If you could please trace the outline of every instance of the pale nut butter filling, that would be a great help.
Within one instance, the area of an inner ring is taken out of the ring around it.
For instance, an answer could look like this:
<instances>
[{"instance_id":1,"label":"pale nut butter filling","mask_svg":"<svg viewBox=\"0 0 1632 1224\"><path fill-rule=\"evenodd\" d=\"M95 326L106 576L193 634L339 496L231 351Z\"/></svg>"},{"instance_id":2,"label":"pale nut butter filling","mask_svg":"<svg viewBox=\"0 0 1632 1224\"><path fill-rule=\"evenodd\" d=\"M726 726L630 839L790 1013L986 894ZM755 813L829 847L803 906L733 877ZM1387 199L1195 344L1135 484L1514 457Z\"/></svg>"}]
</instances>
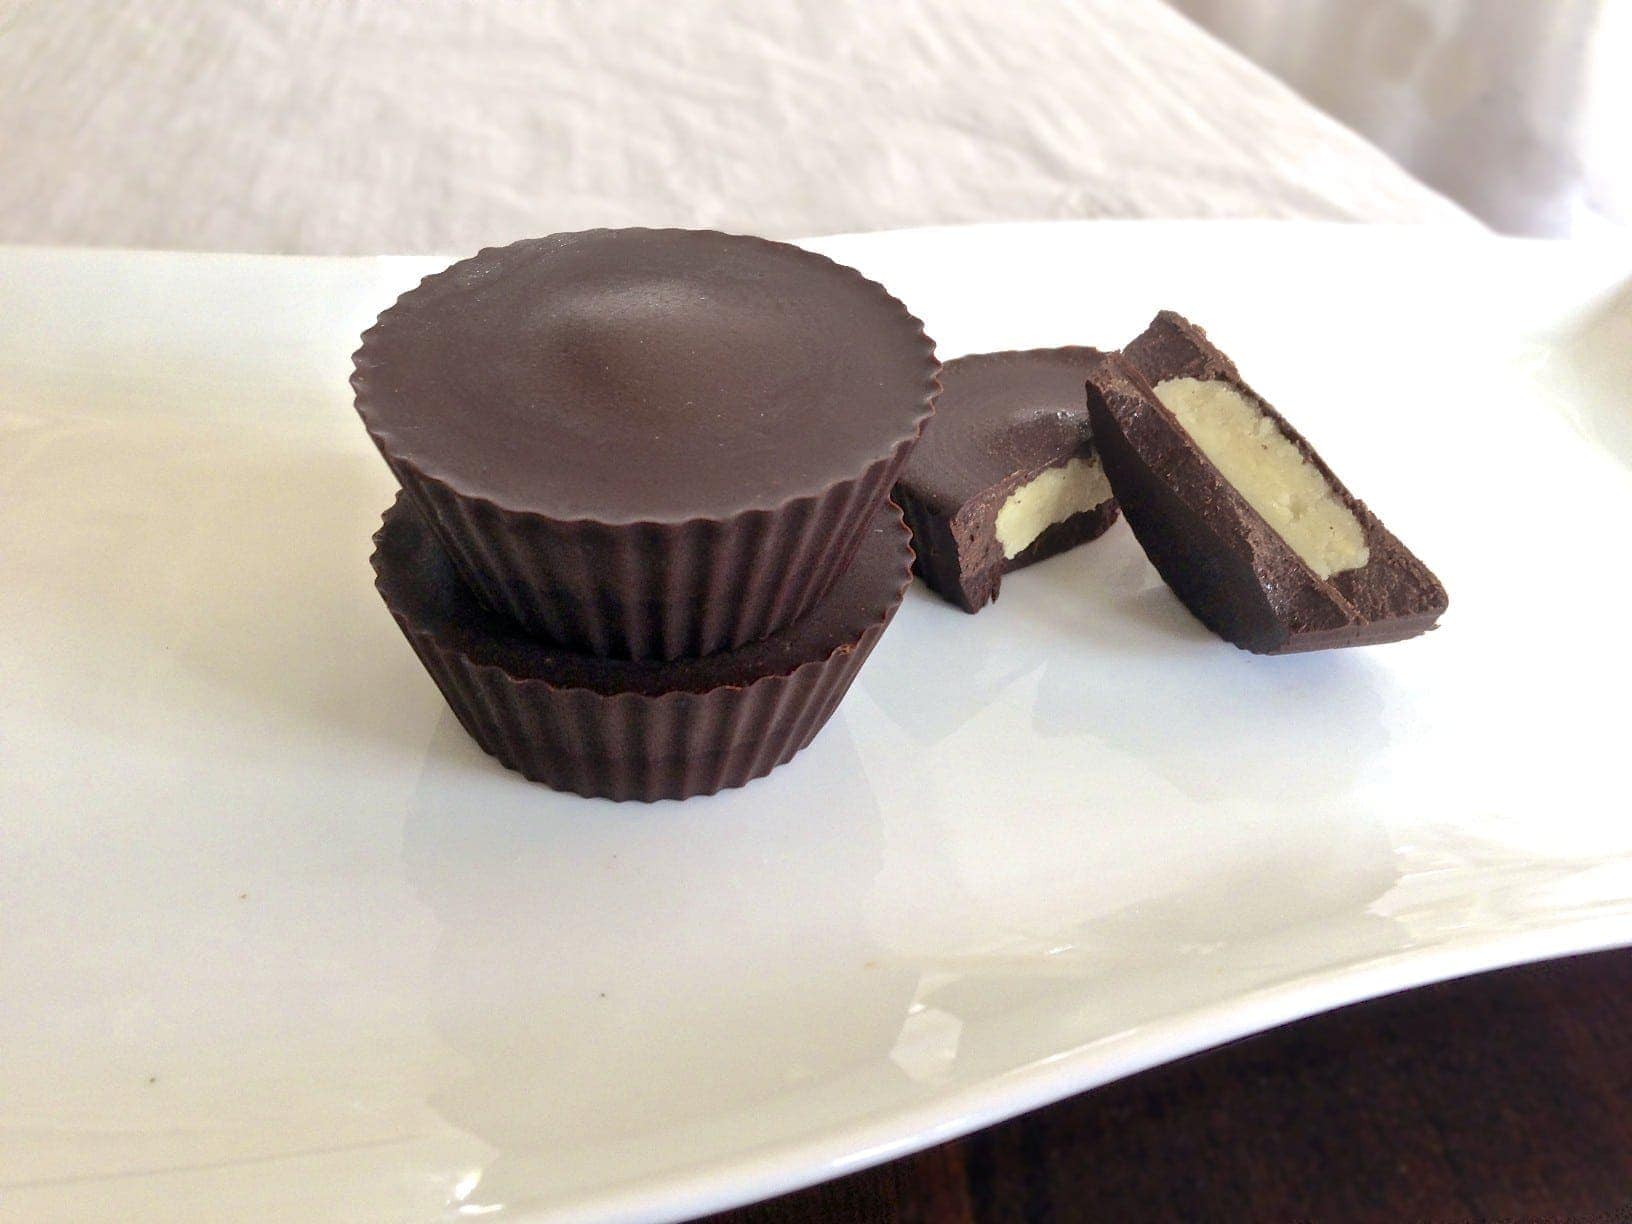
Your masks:
<instances>
[{"instance_id":1,"label":"pale nut butter filling","mask_svg":"<svg viewBox=\"0 0 1632 1224\"><path fill-rule=\"evenodd\" d=\"M1184 377L1166 379L1154 385L1155 394L1206 457L1246 501L1321 579L1366 566L1370 558L1362 526L1351 509L1338 497L1321 471L1283 434L1275 421L1227 382Z\"/></svg>"},{"instance_id":2,"label":"pale nut butter filling","mask_svg":"<svg viewBox=\"0 0 1632 1224\"><path fill-rule=\"evenodd\" d=\"M1111 488L1097 457L1072 459L1060 466L1048 468L1010 494L998 511L995 522L995 536L1006 560L1016 557L1032 544L1048 528L1077 514L1095 509L1111 498Z\"/></svg>"}]
</instances>

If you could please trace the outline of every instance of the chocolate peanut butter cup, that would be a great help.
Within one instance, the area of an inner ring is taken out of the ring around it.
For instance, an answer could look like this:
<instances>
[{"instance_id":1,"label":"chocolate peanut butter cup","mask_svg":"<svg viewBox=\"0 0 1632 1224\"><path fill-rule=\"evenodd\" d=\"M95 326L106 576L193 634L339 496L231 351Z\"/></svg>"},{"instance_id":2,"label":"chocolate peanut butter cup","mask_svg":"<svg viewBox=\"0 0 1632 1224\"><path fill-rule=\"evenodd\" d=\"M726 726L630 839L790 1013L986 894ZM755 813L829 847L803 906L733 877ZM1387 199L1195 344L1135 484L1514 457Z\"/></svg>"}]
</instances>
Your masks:
<instances>
[{"instance_id":1,"label":"chocolate peanut butter cup","mask_svg":"<svg viewBox=\"0 0 1632 1224\"><path fill-rule=\"evenodd\" d=\"M1094 354L1086 388L1093 428L1112 487L1134 534L1164 580L1204 625L1246 651L1275 654L1391 642L1431 629L1449 603L1443 584L1343 485L1304 437L1242 379L1233 362L1209 341L1204 330L1166 310L1120 354Z\"/></svg>"},{"instance_id":2,"label":"chocolate peanut butter cup","mask_svg":"<svg viewBox=\"0 0 1632 1224\"><path fill-rule=\"evenodd\" d=\"M1067 347L975 354L945 364L935 414L897 481L895 495L913 532L916 571L935 592L972 614L997 597L1002 576L1098 537L1116 520L1116 506L1093 445L1084 394L1090 348Z\"/></svg>"},{"instance_id":3,"label":"chocolate peanut butter cup","mask_svg":"<svg viewBox=\"0 0 1632 1224\"><path fill-rule=\"evenodd\" d=\"M883 288L843 265L788 244L705 231L627 229L561 234L484 251L424 280L381 315L353 359L357 410L390 467L480 599L532 632L579 652L624 659L675 659L730 649L771 635L813 608L846 568L932 410L938 364L920 322Z\"/></svg>"},{"instance_id":4,"label":"chocolate peanut butter cup","mask_svg":"<svg viewBox=\"0 0 1632 1224\"><path fill-rule=\"evenodd\" d=\"M754 644L700 658L663 662L595 658L541 642L477 599L464 584L446 551L406 495L400 493L375 537L376 585L392 615L460 721L481 747L514 770L556 789L615 799L678 799L742 785L785 762L807 745L832 714L901 602L910 577L909 535L895 506L886 500L863 525L855 558L821 599L793 624Z\"/></svg>"}]
</instances>

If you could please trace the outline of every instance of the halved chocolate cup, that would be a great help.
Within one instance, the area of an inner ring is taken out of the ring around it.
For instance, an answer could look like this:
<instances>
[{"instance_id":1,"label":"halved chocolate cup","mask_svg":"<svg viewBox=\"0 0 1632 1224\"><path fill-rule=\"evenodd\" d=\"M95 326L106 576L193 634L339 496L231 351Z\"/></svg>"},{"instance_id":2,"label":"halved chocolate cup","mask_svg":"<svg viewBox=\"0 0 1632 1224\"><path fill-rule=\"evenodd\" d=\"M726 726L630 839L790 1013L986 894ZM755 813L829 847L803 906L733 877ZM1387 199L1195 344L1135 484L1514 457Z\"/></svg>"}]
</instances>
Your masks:
<instances>
[{"instance_id":1,"label":"halved chocolate cup","mask_svg":"<svg viewBox=\"0 0 1632 1224\"><path fill-rule=\"evenodd\" d=\"M1091 349L1064 347L975 354L946 363L940 374L942 387L935 413L897 481L894 495L913 532L917 574L943 598L972 613L998 597L1002 576L1098 537L1115 521L1116 507L1095 450L1082 390Z\"/></svg>"},{"instance_id":2,"label":"halved chocolate cup","mask_svg":"<svg viewBox=\"0 0 1632 1224\"><path fill-rule=\"evenodd\" d=\"M1086 395L1094 434L1110 482L1129 525L1159 573L1195 616L1216 633L1249 652L1273 654L1382 643L1412 637L1432 627L1449 604L1443 585L1340 481L1297 430L1242 380L1233 363L1206 339L1205 331L1165 310L1120 354L1095 353L1090 363ZM1245 489L1228 479L1219 463L1232 464ZM1193 405L1196 413L1188 427L1178 416ZM1197 438L1205 432L1215 460Z\"/></svg>"}]
</instances>

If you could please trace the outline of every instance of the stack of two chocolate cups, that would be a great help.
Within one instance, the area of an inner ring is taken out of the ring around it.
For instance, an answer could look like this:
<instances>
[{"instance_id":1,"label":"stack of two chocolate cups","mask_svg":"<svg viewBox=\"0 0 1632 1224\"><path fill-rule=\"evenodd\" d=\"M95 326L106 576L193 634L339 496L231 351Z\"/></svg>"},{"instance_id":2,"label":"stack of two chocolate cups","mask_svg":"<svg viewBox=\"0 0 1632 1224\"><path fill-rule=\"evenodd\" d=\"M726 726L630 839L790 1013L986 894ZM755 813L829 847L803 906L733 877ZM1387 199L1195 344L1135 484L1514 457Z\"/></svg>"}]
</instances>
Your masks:
<instances>
[{"instance_id":1,"label":"stack of two chocolate cups","mask_svg":"<svg viewBox=\"0 0 1632 1224\"><path fill-rule=\"evenodd\" d=\"M374 541L377 589L467 732L502 763L553 788L615 799L683 798L744 784L793 757L827 721L895 612L910 578L910 538L888 493L933 408L939 364L919 321L881 287L844 266L789 245L704 231L604 230L559 235L487 250L423 281L378 318L354 358L357 411L402 488Z\"/></svg>"}]
</instances>

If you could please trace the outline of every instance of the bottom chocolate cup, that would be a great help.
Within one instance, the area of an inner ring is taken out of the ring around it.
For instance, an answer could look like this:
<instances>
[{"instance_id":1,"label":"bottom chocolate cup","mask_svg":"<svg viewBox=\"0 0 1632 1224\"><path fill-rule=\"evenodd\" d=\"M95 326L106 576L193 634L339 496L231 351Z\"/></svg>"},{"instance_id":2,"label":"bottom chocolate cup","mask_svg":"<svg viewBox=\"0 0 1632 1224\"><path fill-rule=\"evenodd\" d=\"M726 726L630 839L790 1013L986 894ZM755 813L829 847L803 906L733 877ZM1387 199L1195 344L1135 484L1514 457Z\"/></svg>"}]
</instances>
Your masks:
<instances>
[{"instance_id":1,"label":"bottom chocolate cup","mask_svg":"<svg viewBox=\"0 0 1632 1224\"><path fill-rule=\"evenodd\" d=\"M784 763L807 745L833 713L898 607L910 578L910 538L897 508L887 501L873 515L855 559L822 600L789 627L757 643L699 658L665 662L604 659L567 651L527 635L472 595L417 511L400 493L374 538L376 586L402 631L468 733L502 764L555 789L619 800L680 799L742 785Z\"/></svg>"}]
</instances>

